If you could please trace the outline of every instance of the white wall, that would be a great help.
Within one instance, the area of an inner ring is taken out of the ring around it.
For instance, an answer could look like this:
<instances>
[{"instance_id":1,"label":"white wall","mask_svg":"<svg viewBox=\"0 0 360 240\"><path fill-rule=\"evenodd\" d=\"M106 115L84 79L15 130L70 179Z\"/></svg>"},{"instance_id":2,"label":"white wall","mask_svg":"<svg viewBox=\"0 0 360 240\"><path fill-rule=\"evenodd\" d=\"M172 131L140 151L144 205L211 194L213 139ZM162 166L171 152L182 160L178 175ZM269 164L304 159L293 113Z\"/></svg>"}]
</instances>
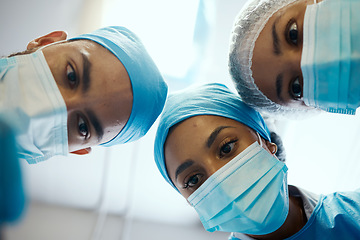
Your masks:
<instances>
[{"instance_id":1,"label":"white wall","mask_svg":"<svg viewBox=\"0 0 360 240\"><path fill-rule=\"evenodd\" d=\"M95 228L98 218L97 212L40 203L36 202L32 202L22 221L18 224L14 226L7 226L4 230L3 234L5 240L64 240L87 240L91 239L104 240L126 240L149 239L165 239L180 240L189 239L204 240L208 239L219 240L227 239L229 233L210 233L205 231L200 222L190 226L176 225L178 224L157 223L135 219L128 219L118 215L108 215L104 220L101 232L96 232Z\"/></svg>"}]
</instances>

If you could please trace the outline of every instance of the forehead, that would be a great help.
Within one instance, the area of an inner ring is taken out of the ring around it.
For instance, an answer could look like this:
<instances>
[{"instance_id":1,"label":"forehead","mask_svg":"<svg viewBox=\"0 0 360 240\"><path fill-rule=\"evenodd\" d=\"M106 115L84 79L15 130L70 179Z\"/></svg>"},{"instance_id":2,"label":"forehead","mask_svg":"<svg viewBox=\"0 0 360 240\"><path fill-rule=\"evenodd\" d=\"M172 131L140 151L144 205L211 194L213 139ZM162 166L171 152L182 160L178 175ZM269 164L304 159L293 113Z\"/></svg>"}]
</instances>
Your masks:
<instances>
[{"instance_id":1,"label":"forehead","mask_svg":"<svg viewBox=\"0 0 360 240\"><path fill-rule=\"evenodd\" d=\"M185 139L190 139L191 144L199 142L210 132L216 127L223 123L231 121L235 121L227 118L213 115L198 115L200 116L195 116L187 119L179 123L171 128L170 129L168 136L165 143L165 148L167 143L175 142L179 142L183 144L189 143L189 141L182 141Z\"/></svg>"},{"instance_id":2,"label":"forehead","mask_svg":"<svg viewBox=\"0 0 360 240\"><path fill-rule=\"evenodd\" d=\"M232 127L230 131L245 134L253 131L249 127L237 121L224 117L217 116L211 115L200 115L185 120L174 126L169 132L168 136L164 145L164 149L165 161L168 165L168 162L176 160L184 159L191 156L191 155L200 153L203 151L207 151L208 147L206 145L209 137L215 129L221 126L228 126Z\"/></svg>"}]
</instances>

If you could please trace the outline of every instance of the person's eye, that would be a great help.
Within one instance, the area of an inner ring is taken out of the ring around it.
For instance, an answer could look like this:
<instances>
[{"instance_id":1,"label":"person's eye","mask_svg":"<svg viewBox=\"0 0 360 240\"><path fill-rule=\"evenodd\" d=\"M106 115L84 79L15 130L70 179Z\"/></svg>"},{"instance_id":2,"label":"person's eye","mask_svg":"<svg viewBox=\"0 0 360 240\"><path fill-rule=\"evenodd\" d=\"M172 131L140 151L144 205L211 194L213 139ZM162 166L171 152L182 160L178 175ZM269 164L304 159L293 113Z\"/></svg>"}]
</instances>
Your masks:
<instances>
[{"instance_id":1,"label":"person's eye","mask_svg":"<svg viewBox=\"0 0 360 240\"><path fill-rule=\"evenodd\" d=\"M290 93L293 98L293 99L297 100L301 98L302 96L302 87L299 79L298 77L296 78L291 82L290 89Z\"/></svg>"},{"instance_id":2,"label":"person's eye","mask_svg":"<svg viewBox=\"0 0 360 240\"><path fill-rule=\"evenodd\" d=\"M84 119L80 116L79 115L78 124L78 128L79 134L83 137L85 138L83 139L88 139L89 137L89 132L88 127Z\"/></svg>"},{"instance_id":3,"label":"person's eye","mask_svg":"<svg viewBox=\"0 0 360 240\"><path fill-rule=\"evenodd\" d=\"M296 22L294 21L290 21L287 32L287 38L289 42L290 43L294 45L297 45L298 41L298 27Z\"/></svg>"},{"instance_id":4,"label":"person's eye","mask_svg":"<svg viewBox=\"0 0 360 240\"><path fill-rule=\"evenodd\" d=\"M228 154L232 152L234 148L237 141L238 140L231 140L233 141L225 142L225 143L221 145L219 155L221 157L223 157Z\"/></svg>"},{"instance_id":5,"label":"person's eye","mask_svg":"<svg viewBox=\"0 0 360 240\"><path fill-rule=\"evenodd\" d=\"M186 189L195 187L201 180L201 179L203 175L201 174L196 174L191 176L190 177L185 183L184 186L185 190Z\"/></svg>"},{"instance_id":6,"label":"person's eye","mask_svg":"<svg viewBox=\"0 0 360 240\"><path fill-rule=\"evenodd\" d=\"M70 87L73 88L77 85L77 78L76 73L73 67L71 66L73 65L68 64L66 70L66 74Z\"/></svg>"}]
</instances>

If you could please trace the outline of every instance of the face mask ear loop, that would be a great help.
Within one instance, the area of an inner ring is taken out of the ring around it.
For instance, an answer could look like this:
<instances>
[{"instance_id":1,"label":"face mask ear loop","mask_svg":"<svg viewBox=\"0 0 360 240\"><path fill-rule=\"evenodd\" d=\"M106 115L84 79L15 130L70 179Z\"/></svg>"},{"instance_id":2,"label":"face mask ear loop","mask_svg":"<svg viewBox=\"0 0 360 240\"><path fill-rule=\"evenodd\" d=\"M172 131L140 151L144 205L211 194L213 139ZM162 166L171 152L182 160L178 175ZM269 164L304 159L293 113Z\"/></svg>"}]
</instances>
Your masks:
<instances>
[{"instance_id":1,"label":"face mask ear loop","mask_svg":"<svg viewBox=\"0 0 360 240\"><path fill-rule=\"evenodd\" d=\"M258 132L255 133L257 134L259 141L260 147L264 147L263 146L262 140Z\"/></svg>"},{"instance_id":2,"label":"face mask ear loop","mask_svg":"<svg viewBox=\"0 0 360 240\"><path fill-rule=\"evenodd\" d=\"M37 49L36 51L41 51L46 47L57 44L69 41L67 40L62 40L58 41L48 44L42 46Z\"/></svg>"}]
</instances>

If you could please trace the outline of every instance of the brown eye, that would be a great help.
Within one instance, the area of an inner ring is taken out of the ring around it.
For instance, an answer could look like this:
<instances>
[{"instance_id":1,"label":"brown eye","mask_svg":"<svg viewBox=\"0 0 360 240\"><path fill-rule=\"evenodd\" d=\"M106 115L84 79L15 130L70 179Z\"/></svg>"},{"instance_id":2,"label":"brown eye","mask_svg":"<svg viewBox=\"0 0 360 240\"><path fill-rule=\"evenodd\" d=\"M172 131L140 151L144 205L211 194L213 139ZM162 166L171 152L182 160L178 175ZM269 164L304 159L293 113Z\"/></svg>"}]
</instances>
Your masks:
<instances>
[{"instance_id":1,"label":"brown eye","mask_svg":"<svg viewBox=\"0 0 360 240\"><path fill-rule=\"evenodd\" d=\"M86 123L82 117L79 117L78 124L78 130L80 135L86 139L89 137L89 133L87 124Z\"/></svg>"},{"instance_id":2,"label":"brown eye","mask_svg":"<svg viewBox=\"0 0 360 240\"><path fill-rule=\"evenodd\" d=\"M298 77L296 78L295 78L293 82L291 84L290 88L290 92L293 98L293 99L297 100L301 98L302 96L302 87Z\"/></svg>"},{"instance_id":3,"label":"brown eye","mask_svg":"<svg viewBox=\"0 0 360 240\"><path fill-rule=\"evenodd\" d=\"M298 27L296 23L297 22L292 22L290 26L288 32L288 39L292 44L297 45L298 41Z\"/></svg>"},{"instance_id":4,"label":"brown eye","mask_svg":"<svg viewBox=\"0 0 360 240\"><path fill-rule=\"evenodd\" d=\"M76 73L71 65L69 65L71 64L67 65L66 72L67 77L70 87L73 88L77 85L77 78Z\"/></svg>"},{"instance_id":5,"label":"brown eye","mask_svg":"<svg viewBox=\"0 0 360 240\"><path fill-rule=\"evenodd\" d=\"M230 144L226 144L222 147L221 152L227 154L225 153L230 153L234 144L235 143L228 143Z\"/></svg>"},{"instance_id":6,"label":"brown eye","mask_svg":"<svg viewBox=\"0 0 360 240\"><path fill-rule=\"evenodd\" d=\"M221 146L219 155L221 156L219 157L222 157L227 154L231 153L234 148L236 141L235 139L235 141L231 141L226 143Z\"/></svg>"},{"instance_id":7,"label":"brown eye","mask_svg":"<svg viewBox=\"0 0 360 240\"><path fill-rule=\"evenodd\" d=\"M185 184L184 188L194 187L200 182L202 175L200 174L196 174L192 176L191 176L187 182Z\"/></svg>"}]
</instances>

